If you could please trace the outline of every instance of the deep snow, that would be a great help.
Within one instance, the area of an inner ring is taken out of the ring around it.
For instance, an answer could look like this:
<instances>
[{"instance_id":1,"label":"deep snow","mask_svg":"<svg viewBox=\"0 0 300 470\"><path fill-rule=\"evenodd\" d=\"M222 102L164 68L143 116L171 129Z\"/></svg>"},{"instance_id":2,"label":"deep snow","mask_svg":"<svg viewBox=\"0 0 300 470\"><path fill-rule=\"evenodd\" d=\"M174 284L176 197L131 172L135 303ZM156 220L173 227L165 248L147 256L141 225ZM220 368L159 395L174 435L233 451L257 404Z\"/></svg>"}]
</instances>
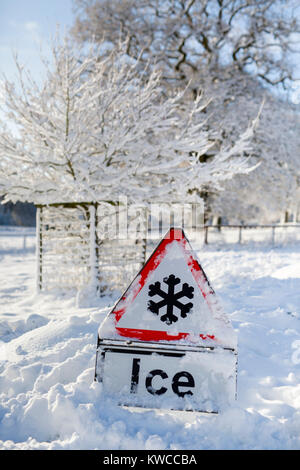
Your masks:
<instances>
[{"instance_id":1,"label":"deep snow","mask_svg":"<svg viewBox=\"0 0 300 470\"><path fill-rule=\"evenodd\" d=\"M169 411L132 409L118 407L102 390L102 385L93 381L98 327L115 299L102 298L89 307L78 307L78 299L75 294L63 295L59 292L35 294L35 256L33 250L0 251L0 449L258 449L300 449L300 243L286 246L251 245L219 247L209 246L198 250L199 259L221 301L238 335L238 398L234 406L223 410L219 415Z\"/></svg>"}]
</instances>

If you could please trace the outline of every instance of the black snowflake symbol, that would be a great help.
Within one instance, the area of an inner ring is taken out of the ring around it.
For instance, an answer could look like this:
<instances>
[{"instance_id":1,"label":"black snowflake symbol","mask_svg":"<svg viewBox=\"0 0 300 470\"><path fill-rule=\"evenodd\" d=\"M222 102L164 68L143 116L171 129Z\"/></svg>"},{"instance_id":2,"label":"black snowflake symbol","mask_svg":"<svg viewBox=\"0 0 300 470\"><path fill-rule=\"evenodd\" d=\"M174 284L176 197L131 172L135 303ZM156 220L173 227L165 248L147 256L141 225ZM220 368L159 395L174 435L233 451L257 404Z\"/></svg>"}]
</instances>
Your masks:
<instances>
[{"instance_id":1,"label":"black snowflake symbol","mask_svg":"<svg viewBox=\"0 0 300 470\"><path fill-rule=\"evenodd\" d=\"M190 302L186 304L181 303L178 299L185 297L192 299L194 295L193 293L194 287L190 286L186 283L183 283L181 290L175 293L175 286L180 284L181 280L171 273L169 276L164 278L162 281L168 285L168 291L166 292L161 289L161 282L156 282L149 286L149 296L152 297L158 294L163 300L156 302L150 300L148 303L148 309L152 312L158 315L161 308L167 305L167 310L166 314L162 315L160 319L162 321L169 325L178 320L178 317L173 312L174 307L177 307L180 311L181 317L185 318L192 308L194 304Z\"/></svg>"}]
</instances>

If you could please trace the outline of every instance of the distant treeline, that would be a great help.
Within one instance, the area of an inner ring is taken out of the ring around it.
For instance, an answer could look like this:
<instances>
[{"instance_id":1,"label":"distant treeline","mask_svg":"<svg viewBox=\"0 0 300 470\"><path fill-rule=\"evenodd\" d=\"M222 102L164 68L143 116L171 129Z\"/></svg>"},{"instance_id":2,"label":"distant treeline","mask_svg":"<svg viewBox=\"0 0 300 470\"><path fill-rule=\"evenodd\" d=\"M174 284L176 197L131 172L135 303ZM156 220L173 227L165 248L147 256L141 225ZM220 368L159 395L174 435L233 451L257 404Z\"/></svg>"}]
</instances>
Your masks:
<instances>
[{"instance_id":1,"label":"distant treeline","mask_svg":"<svg viewBox=\"0 0 300 470\"><path fill-rule=\"evenodd\" d=\"M23 226L32 227L36 225L36 209L34 205L29 203L21 203L23 202L12 203L10 202L3 205L0 204L0 225L4 225Z\"/></svg>"}]
</instances>

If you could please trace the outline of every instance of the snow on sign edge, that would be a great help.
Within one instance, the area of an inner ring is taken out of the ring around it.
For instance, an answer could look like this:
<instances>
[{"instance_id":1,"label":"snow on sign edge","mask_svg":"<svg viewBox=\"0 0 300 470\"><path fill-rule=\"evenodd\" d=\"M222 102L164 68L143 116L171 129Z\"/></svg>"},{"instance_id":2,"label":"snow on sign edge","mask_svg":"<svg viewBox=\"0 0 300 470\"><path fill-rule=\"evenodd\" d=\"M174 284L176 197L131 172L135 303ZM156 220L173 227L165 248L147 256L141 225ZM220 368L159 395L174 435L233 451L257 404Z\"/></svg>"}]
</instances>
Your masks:
<instances>
[{"instance_id":1,"label":"snow on sign edge","mask_svg":"<svg viewBox=\"0 0 300 470\"><path fill-rule=\"evenodd\" d=\"M236 349L237 345L237 341L236 334L232 326L230 321L225 314L209 281L182 229L172 227L168 231L148 259L140 271L99 327L99 340L112 340L118 338L147 342L158 342L163 341L169 344L186 343L194 346L198 345L226 347ZM127 308L134 302L137 296L144 286L150 274L154 272L166 255L167 248L173 243L177 243L181 250L186 263L206 303L214 323L214 334L204 333L196 336L189 333L179 332L176 334L171 334L166 331L160 331L147 329L131 328L122 328L117 324L126 312Z\"/></svg>"}]
</instances>

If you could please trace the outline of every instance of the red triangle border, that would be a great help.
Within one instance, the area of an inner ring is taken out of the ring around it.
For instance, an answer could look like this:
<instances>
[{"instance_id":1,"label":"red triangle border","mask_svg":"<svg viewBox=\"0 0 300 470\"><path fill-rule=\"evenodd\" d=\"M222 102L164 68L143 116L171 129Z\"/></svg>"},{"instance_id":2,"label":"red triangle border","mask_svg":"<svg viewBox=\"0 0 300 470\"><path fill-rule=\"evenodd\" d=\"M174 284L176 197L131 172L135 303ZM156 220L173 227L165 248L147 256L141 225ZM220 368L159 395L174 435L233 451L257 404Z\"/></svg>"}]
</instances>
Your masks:
<instances>
[{"instance_id":1,"label":"red triangle border","mask_svg":"<svg viewBox=\"0 0 300 470\"><path fill-rule=\"evenodd\" d=\"M169 244L176 240L182 245L183 250L187 263L196 282L211 312L213 302L214 304L215 293L210 284L205 273L198 261L193 255L193 251L184 233L183 229L172 227L167 233L153 252L143 267L114 307L110 314L115 316L115 327L117 332L120 336L137 340L152 342L161 341L173 341L185 339L191 334L182 332L175 335L170 335L165 331L137 329L118 327L117 324L126 311L126 305L122 306L131 292L133 287L137 290L131 300L131 304L145 284L150 273L154 271L163 259ZM204 340L212 340L217 341L214 335L204 334L199 334L200 338ZM133 285L139 277L139 282L138 286Z\"/></svg>"}]
</instances>

